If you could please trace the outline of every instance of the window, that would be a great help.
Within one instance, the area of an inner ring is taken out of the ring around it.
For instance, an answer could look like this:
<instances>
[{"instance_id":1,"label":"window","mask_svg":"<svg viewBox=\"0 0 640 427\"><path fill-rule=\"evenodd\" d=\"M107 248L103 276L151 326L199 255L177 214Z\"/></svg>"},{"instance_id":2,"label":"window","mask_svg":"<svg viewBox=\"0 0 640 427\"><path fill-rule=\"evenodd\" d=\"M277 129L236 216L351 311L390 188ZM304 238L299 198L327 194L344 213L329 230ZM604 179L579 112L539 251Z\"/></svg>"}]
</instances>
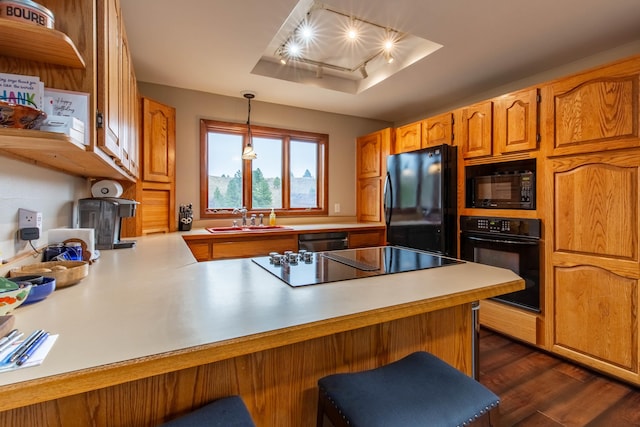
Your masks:
<instances>
[{"instance_id":1,"label":"window","mask_svg":"<svg viewBox=\"0 0 640 427\"><path fill-rule=\"evenodd\" d=\"M210 218L230 216L235 208L246 207L249 211L269 213L272 208L280 215L327 215L327 199L328 179L327 174L328 136L324 134L251 126L253 147L259 158L252 160L241 160L241 154L247 138L247 125L206 120L201 120L201 218Z\"/></svg>"}]
</instances>

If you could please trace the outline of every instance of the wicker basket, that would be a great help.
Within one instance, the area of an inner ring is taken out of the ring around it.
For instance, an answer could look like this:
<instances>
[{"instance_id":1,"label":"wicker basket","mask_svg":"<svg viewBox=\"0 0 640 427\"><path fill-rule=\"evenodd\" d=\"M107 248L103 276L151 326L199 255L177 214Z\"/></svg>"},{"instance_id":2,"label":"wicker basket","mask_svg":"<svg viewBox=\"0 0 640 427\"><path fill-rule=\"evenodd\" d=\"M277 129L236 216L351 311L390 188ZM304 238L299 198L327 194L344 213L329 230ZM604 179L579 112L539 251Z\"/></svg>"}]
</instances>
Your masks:
<instances>
[{"instance_id":1,"label":"wicker basket","mask_svg":"<svg viewBox=\"0 0 640 427\"><path fill-rule=\"evenodd\" d=\"M50 261L48 262L41 262L23 266L19 268L13 269L9 272L10 277L37 274L47 277L55 278L56 282L56 290L64 287L73 285L79 282L88 275L89 270L89 266L88 262L82 261Z\"/></svg>"}]
</instances>

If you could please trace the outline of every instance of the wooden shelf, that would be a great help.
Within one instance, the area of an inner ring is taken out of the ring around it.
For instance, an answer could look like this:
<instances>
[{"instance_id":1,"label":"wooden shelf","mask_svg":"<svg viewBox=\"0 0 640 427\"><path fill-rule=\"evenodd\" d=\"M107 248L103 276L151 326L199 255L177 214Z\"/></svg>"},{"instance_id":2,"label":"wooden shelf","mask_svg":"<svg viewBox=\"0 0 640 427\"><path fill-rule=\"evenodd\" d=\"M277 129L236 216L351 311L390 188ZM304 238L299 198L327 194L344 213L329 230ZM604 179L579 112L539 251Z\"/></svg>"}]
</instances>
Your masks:
<instances>
[{"instance_id":1,"label":"wooden shelf","mask_svg":"<svg viewBox=\"0 0 640 427\"><path fill-rule=\"evenodd\" d=\"M73 141L65 134L33 130L0 128L0 151L25 161L83 177L98 177L134 181L132 177L128 175L109 157L101 153L93 151L88 147Z\"/></svg>"},{"instance_id":2,"label":"wooden shelf","mask_svg":"<svg viewBox=\"0 0 640 427\"><path fill-rule=\"evenodd\" d=\"M82 69L86 67L85 62L71 39L65 34L56 30L4 18L0 18L0 55L4 55L36 61Z\"/></svg>"}]
</instances>

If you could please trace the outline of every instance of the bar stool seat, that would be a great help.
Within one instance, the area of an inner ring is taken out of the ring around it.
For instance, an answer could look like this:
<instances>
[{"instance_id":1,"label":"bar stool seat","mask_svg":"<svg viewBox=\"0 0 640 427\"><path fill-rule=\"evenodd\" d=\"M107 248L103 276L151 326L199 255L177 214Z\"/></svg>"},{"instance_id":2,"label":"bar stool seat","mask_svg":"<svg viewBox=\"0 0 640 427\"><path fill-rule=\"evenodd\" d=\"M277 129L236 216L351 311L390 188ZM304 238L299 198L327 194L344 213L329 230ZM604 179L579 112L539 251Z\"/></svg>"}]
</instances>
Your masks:
<instances>
[{"instance_id":1,"label":"bar stool seat","mask_svg":"<svg viewBox=\"0 0 640 427\"><path fill-rule=\"evenodd\" d=\"M217 427L256 427L242 399L238 396L231 396L216 400L198 409L183 416L170 421L161 425L164 427L202 427L206 426Z\"/></svg>"},{"instance_id":2,"label":"bar stool seat","mask_svg":"<svg viewBox=\"0 0 640 427\"><path fill-rule=\"evenodd\" d=\"M325 414L336 427L340 426L361 427L392 426L396 427L435 426L447 427L468 425L498 406L500 398L481 384L429 353L420 351L411 354L399 360L372 370L354 373L333 374L322 378L318 381L319 395L317 425L322 427Z\"/></svg>"}]
</instances>

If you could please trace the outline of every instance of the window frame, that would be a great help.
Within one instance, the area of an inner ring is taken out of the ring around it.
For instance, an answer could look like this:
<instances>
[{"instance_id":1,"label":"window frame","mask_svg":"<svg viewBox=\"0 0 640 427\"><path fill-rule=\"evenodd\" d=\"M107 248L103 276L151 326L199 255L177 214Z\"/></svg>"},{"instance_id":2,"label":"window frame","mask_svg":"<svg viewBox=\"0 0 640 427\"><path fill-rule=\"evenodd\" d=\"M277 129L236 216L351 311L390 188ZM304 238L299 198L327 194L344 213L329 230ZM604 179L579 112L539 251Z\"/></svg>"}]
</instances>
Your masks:
<instances>
[{"instance_id":1,"label":"window frame","mask_svg":"<svg viewBox=\"0 0 640 427\"><path fill-rule=\"evenodd\" d=\"M282 196L283 207L274 209L277 215L286 217L301 216L328 216L328 160L329 136L325 134L294 130L251 125L251 131L252 137L281 138L283 143L282 152ZM290 178L289 163L290 155L289 144L291 140L311 142L317 144L317 192L316 196L318 208L290 208ZM208 209L208 133L211 132L241 135L243 139L243 147L247 146L248 134L247 124L243 124L205 119L200 119L200 219L229 218L235 216L232 208L226 209ZM255 209L251 208L252 194L252 169L251 160L242 160L243 200L247 209L253 213L270 213L271 209Z\"/></svg>"}]
</instances>

